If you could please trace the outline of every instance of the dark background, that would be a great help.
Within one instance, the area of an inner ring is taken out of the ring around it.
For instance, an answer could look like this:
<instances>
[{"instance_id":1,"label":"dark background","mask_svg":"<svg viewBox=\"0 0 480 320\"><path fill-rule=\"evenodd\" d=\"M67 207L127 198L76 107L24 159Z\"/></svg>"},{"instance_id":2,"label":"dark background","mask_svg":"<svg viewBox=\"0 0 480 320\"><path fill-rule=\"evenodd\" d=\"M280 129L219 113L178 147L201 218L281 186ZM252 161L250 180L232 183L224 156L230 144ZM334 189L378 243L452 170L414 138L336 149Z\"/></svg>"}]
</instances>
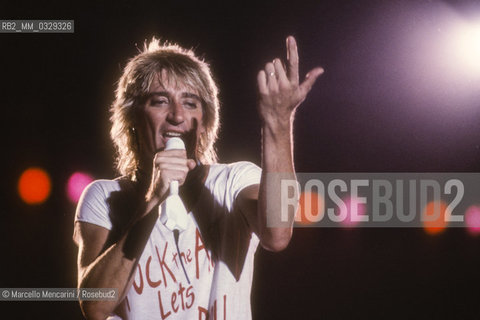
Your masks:
<instances>
[{"instance_id":1,"label":"dark background","mask_svg":"<svg viewBox=\"0 0 480 320\"><path fill-rule=\"evenodd\" d=\"M52 6L0 3L0 19L75 19L75 34L0 34L0 98L3 170L0 221L0 287L76 287L76 248L71 239L75 206L65 197L65 185L70 174L78 170L88 171L96 178L114 178L113 148L109 138L108 107L112 101L115 84L127 59L135 54L145 40L155 36L193 48L210 62L221 91L222 127L217 147L222 162L242 160L260 162L260 124L256 111L256 74L266 61L285 56L285 37L293 34L298 40L302 75L319 64L326 70L297 114L295 125L296 167L298 172L476 172L480 171L479 88L475 82L468 98L458 100L457 89L440 78L446 89L435 95L405 81L412 67L408 61L395 62L398 16L404 6L414 5L426 10L442 5L467 16L478 8L473 1L336 1L330 0L305 3L298 1L207 3L182 1L139 4L130 0L87 5L59 4ZM254 319L439 318L479 318L478 302L480 280L479 237L473 237L463 229L449 229L435 236L429 235L422 229L305 229L296 229L290 246L284 252L272 254L260 249L257 253L252 302ZM82 319L77 302L1 302L2 319ZM25 205L17 195L16 186L20 174L29 166L41 166L49 172L53 186L52 194L46 203L35 206ZM419 24L436 29L435 22L419 16L408 23L413 33Z\"/></svg>"}]
</instances>

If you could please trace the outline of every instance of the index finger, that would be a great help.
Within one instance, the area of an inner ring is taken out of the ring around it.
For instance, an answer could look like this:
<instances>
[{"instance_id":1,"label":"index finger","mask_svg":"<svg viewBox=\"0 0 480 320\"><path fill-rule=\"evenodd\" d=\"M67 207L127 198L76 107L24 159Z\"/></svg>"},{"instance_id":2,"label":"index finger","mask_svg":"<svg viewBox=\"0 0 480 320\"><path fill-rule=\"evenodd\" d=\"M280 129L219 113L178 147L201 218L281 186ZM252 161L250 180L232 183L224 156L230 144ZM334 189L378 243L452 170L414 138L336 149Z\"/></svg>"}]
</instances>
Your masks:
<instances>
[{"instance_id":1,"label":"index finger","mask_svg":"<svg viewBox=\"0 0 480 320\"><path fill-rule=\"evenodd\" d=\"M154 162L157 163L159 159L160 158L166 159L165 158L179 159L183 160L188 158L187 157L186 150L178 149L173 149L169 150L163 150L156 153L154 157Z\"/></svg>"},{"instance_id":2,"label":"index finger","mask_svg":"<svg viewBox=\"0 0 480 320\"><path fill-rule=\"evenodd\" d=\"M287 49L288 71L288 77L291 82L295 84L299 84L299 76L298 63L299 65L298 51L296 41L294 37L293 36L289 36L288 38L287 36Z\"/></svg>"}]
</instances>

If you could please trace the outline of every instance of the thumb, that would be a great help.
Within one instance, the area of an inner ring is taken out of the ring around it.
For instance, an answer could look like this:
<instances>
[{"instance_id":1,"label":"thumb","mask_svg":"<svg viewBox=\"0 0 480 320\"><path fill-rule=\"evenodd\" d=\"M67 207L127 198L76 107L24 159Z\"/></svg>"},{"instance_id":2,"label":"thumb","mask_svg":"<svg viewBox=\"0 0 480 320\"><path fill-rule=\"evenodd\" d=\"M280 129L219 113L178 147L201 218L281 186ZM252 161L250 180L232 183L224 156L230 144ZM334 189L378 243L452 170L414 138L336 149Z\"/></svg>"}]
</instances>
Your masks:
<instances>
[{"instance_id":1,"label":"thumb","mask_svg":"<svg viewBox=\"0 0 480 320\"><path fill-rule=\"evenodd\" d=\"M300 89L305 96L311 89L318 77L324 73L324 69L321 67L317 67L308 72L303 83L301 84L300 85Z\"/></svg>"}]
</instances>

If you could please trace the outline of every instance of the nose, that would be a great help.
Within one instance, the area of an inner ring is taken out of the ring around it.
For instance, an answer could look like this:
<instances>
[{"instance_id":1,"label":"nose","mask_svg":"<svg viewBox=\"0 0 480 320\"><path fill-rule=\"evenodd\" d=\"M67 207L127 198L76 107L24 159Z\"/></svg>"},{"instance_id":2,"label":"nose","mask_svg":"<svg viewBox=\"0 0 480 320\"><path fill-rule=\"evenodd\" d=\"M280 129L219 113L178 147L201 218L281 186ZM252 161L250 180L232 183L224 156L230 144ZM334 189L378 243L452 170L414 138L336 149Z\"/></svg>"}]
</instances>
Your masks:
<instances>
[{"instance_id":1,"label":"nose","mask_svg":"<svg viewBox=\"0 0 480 320\"><path fill-rule=\"evenodd\" d=\"M176 101L172 101L174 102L171 104L167 119L170 123L176 125L180 124L184 122L185 118L184 108L183 108L182 104Z\"/></svg>"}]
</instances>

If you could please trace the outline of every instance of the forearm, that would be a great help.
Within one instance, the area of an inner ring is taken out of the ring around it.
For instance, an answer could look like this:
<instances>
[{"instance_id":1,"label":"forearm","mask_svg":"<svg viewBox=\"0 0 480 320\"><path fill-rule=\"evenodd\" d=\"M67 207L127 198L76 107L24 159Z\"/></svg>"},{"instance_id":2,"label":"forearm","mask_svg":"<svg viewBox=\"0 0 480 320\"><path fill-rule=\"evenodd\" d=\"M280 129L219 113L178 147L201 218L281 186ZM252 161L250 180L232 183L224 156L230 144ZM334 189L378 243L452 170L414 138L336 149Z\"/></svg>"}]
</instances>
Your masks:
<instances>
[{"instance_id":1,"label":"forearm","mask_svg":"<svg viewBox=\"0 0 480 320\"><path fill-rule=\"evenodd\" d=\"M282 222L280 227L276 223L280 221L281 207L281 179L295 179L295 172L293 160L293 141L292 132L293 120L289 118L280 121L268 122L264 122L262 129L262 177L259 192L258 220L260 238L263 247L269 250L276 251L284 249L289 243L292 233L292 229L295 212L291 210L287 212L287 220ZM271 225L273 221L274 226L269 226L267 219Z\"/></svg>"},{"instance_id":2,"label":"forearm","mask_svg":"<svg viewBox=\"0 0 480 320\"><path fill-rule=\"evenodd\" d=\"M281 250L287 246L292 234L292 228L297 206L288 206L288 208L282 208L281 187L281 179L296 180L293 162L293 140L292 136L293 118L296 110L306 97L316 79L324 72L322 68L314 68L306 75L306 79L301 83L299 82L298 61L298 52L296 42L293 37L287 37L287 53L288 65L286 69L278 58L266 64L264 69L259 72L257 78L259 93L259 112L263 122L262 133L263 137L262 148L262 166L263 172L259 192L258 217L257 226L261 241L263 247L276 251ZM287 214L283 214L282 209L288 209ZM295 195L299 194L295 187Z\"/></svg>"},{"instance_id":3,"label":"forearm","mask_svg":"<svg viewBox=\"0 0 480 320\"><path fill-rule=\"evenodd\" d=\"M80 269L78 288L114 288L118 289L118 300L80 301L81 308L86 316L93 319L104 318L113 312L128 291L133 281L133 276L138 260L141 255L153 228L158 218L158 211L152 202L142 211L146 211L128 227L121 238L117 242L112 245L81 271Z\"/></svg>"},{"instance_id":4,"label":"forearm","mask_svg":"<svg viewBox=\"0 0 480 320\"><path fill-rule=\"evenodd\" d=\"M103 319L115 310L120 302L120 298L125 294L130 281L129 278L136 264L136 261L125 258L122 249L125 239L122 239L108 249L91 264L84 272L78 284L78 288L114 288L118 290L118 300L94 300L90 301L84 300L80 300L80 305L83 312L87 319Z\"/></svg>"}]
</instances>

